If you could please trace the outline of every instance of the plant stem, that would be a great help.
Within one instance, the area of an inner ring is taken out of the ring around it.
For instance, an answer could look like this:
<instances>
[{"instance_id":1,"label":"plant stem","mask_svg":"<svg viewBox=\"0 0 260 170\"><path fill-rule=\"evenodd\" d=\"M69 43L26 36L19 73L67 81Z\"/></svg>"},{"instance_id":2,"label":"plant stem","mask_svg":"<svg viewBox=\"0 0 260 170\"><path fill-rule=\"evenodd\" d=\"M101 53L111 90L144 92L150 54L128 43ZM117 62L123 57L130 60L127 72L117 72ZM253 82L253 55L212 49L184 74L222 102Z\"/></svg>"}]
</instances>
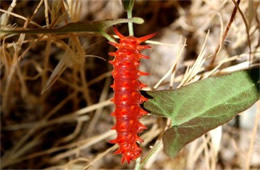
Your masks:
<instances>
[{"instance_id":1,"label":"plant stem","mask_svg":"<svg viewBox=\"0 0 260 170\"><path fill-rule=\"evenodd\" d=\"M116 41L108 34L102 30L100 32L108 41L116 43Z\"/></svg>"},{"instance_id":2,"label":"plant stem","mask_svg":"<svg viewBox=\"0 0 260 170\"><path fill-rule=\"evenodd\" d=\"M132 22L128 22L129 36L134 36L133 23ZM132 10L128 10L127 13L127 17L128 19L132 18Z\"/></svg>"}]
</instances>

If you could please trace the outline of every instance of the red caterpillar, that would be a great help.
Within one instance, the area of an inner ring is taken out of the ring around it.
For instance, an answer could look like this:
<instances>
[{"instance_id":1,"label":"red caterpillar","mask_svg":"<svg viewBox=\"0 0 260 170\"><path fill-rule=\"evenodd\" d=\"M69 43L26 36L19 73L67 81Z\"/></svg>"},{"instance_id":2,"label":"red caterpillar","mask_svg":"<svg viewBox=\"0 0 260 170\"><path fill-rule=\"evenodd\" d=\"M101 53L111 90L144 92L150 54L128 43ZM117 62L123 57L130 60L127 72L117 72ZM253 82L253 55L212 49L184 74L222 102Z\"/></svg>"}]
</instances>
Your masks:
<instances>
[{"instance_id":1,"label":"red caterpillar","mask_svg":"<svg viewBox=\"0 0 260 170\"><path fill-rule=\"evenodd\" d=\"M140 94L138 91L147 85L142 84L138 79L139 76L148 75L148 73L145 73L138 70L140 63L140 58L150 58L140 53L141 50L149 48L151 46L141 45L140 44L148 39L152 38L156 33L152 34L142 37L138 38L131 36L127 37L123 36L114 26L114 32L118 35L120 39L120 43L108 42L112 45L117 48L117 51L109 53L109 55L114 56L114 60L109 62L113 65L114 69L112 73L114 80L114 84L110 87L112 87L115 93L113 100L115 104L115 111L111 115L116 117L116 125L111 128L117 130L117 138L109 142L119 145L119 149L114 153L118 154L122 154L122 164L126 159L128 163L137 158L141 155L142 151L137 144L137 142L144 142L137 134L141 132L146 128L138 119L144 115L148 113L140 108L140 104L147 100L147 99Z\"/></svg>"}]
</instances>

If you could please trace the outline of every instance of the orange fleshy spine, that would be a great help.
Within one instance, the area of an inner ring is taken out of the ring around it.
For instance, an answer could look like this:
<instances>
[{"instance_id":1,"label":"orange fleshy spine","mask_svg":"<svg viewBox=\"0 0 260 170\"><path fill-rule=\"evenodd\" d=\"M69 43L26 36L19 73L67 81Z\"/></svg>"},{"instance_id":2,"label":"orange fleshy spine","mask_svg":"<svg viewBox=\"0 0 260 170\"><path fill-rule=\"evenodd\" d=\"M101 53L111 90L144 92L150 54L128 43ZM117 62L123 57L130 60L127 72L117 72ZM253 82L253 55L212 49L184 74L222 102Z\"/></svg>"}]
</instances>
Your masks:
<instances>
[{"instance_id":1,"label":"orange fleshy spine","mask_svg":"<svg viewBox=\"0 0 260 170\"><path fill-rule=\"evenodd\" d=\"M109 62L113 65L114 69L112 73L114 80L112 87L115 93L112 101L114 102L115 106L115 111L110 115L115 116L116 120L116 124L112 129L117 130L117 138L109 142L119 145L119 149L114 154L122 154L122 163L126 160L129 164L131 160L134 160L140 156L142 152L141 148L138 146L137 142L144 142L137 134L141 132L147 128L138 120L144 115L148 113L140 107L143 102L149 100L144 97L139 92L142 88L146 86L138 80L139 76L145 76L150 74L145 73L138 70L140 63L140 58L148 58L150 57L141 54L140 51L151 47L139 44L155 36L155 33L142 37L138 38L130 36L128 37L123 36L114 26L114 31L120 39L120 43L116 43L108 42L112 45L117 48L117 51L109 53L109 55L114 56L114 60Z\"/></svg>"}]
</instances>

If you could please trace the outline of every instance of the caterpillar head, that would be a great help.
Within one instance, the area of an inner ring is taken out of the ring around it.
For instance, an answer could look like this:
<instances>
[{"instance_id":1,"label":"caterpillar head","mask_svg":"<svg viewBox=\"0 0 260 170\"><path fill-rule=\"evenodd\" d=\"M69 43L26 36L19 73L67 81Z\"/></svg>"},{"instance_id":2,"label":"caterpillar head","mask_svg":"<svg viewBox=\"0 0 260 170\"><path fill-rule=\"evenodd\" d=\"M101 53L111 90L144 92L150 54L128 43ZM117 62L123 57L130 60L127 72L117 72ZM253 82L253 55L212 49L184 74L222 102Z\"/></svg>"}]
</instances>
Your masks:
<instances>
[{"instance_id":1,"label":"caterpillar head","mask_svg":"<svg viewBox=\"0 0 260 170\"><path fill-rule=\"evenodd\" d=\"M123 35L118 31L116 27L113 27L114 31L116 34L120 39L120 43L119 44L113 43L109 43L111 44L118 48L125 48L129 50L140 50L145 49L150 47L148 46L144 46L138 45L145 41L151 38L157 34L155 33L145 36L137 38L132 36L129 36L127 37Z\"/></svg>"}]
</instances>

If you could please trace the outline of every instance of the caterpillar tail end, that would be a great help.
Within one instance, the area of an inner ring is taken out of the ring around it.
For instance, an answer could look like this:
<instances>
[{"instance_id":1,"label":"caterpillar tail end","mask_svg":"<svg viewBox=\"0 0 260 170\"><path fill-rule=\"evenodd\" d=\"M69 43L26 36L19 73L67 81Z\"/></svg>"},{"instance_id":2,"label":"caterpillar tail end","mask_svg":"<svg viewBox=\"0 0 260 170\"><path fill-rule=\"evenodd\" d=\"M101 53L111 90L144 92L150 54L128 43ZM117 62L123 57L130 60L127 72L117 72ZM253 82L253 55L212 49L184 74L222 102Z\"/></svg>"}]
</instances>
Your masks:
<instances>
[{"instance_id":1,"label":"caterpillar tail end","mask_svg":"<svg viewBox=\"0 0 260 170\"><path fill-rule=\"evenodd\" d=\"M139 156L140 158L140 156L142 152L141 150L137 145L136 148L132 150L126 151L125 151L120 148L116 151L115 150L115 154L122 154L121 164L122 164L126 161L129 165L131 161L136 160Z\"/></svg>"},{"instance_id":2,"label":"caterpillar tail end","mask_svg":"<svg viewBox=\"0 0 260 170\"><path fill-rule=\"evenodd\" d=\"M135 160L139 157L141 156L142 152L141 148L140 148L136 142L143 142L143 140L138 136L136 136L134 141L131 141L134 143L128 143L124 140L121 138L117 138L113 140L109 141L109 143L116 144L120 145L119 146L119 148L113 153L116 154L121 154L122 156L121 162L122 164L126 161L129 165L131 161Z\"/></svg>"}]
</instances>

